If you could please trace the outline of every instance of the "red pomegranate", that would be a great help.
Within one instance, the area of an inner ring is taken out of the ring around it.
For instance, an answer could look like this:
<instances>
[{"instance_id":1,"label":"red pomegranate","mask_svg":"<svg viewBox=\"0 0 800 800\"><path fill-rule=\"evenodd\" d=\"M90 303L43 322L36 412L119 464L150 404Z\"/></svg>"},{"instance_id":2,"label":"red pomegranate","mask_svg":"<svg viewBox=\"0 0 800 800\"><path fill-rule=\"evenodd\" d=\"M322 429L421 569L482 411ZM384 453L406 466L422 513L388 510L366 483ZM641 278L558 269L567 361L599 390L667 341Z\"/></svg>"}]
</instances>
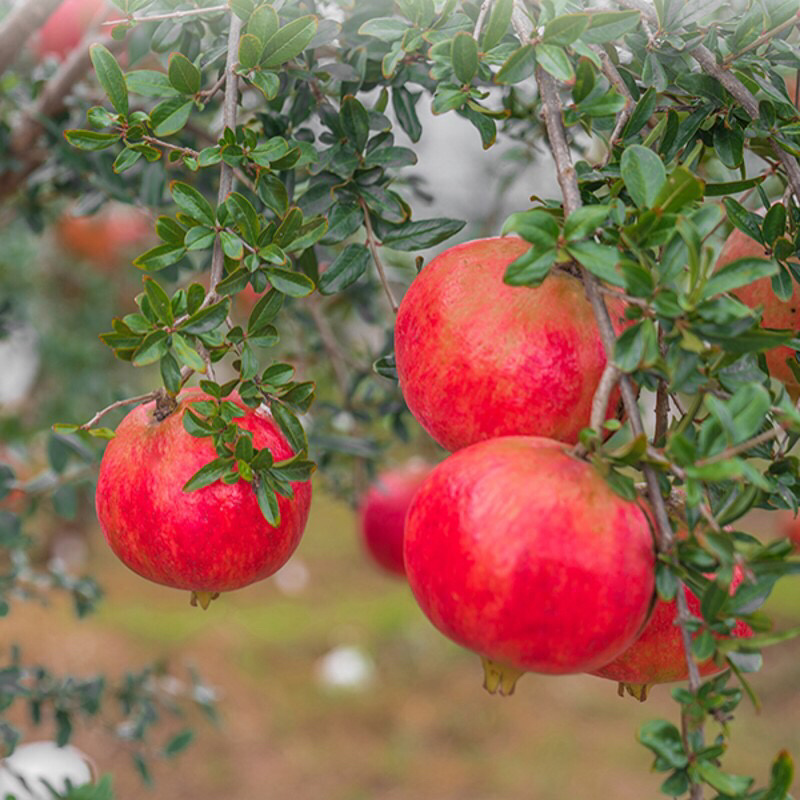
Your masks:
<instances>
[{"instance_id":1,"label":"red pomegranate","mask_svg":"<svg viewBox=\"0 0 800 800\"><path fill-rule=\"evenodd\" d=\"M359 508L359 516L362 539L368 553L386 571L400 576L405 575L403 555L403 533L406 514L414 494L432 469L429 465L413 460L402 467L381 473L362 499Z\"/></svg>"},{"instance_id":2,"label":"red pomegranate","mask_svg":"<svg viewBox=\"0 0 800 800\"><path fill-rule=\"evenodd\" d=\"M800 292L795 285L791 299L784 301L777 297L771 286L771 278L765 277L732 292L742 302L752 308L763 307L762 326L770 328L800 330ZM716 263L718 269L735 260L747 257L770 258L763 246L738 229L734 229L725 242ZM767 351L765 355L770 375L782 381L794 402L800 397L800 385L786 362L797 358L795 351L786 346L780 346Z\"/></svg>"},{"instance_id":3,"label":"red pomegranate","mask_svg":"<svg viewBox=\"0 0 800 800\"><path fill-rule=\"evenodd\" d=\"M592 397L607 361L591 308L579 279L564 272L554 272L537 289L514 287L502 283L506 267L531 246L517 237L479 239L449 249L430 262L417 276L403 299L397 316L395 336L397 370L403 395L412 414L435 440L451 451L492 437L518 434L539 435L574 444L581 429L589 424ZM615 324L622 325L623 305L617 300L609 304ZM618 409L619 393L612 394L607 413L612 417Z\"/></svg>"},{"instance_id":4,"label":"red pomegranate","mask_svg":"<svg viewBox=\"0 0 800 800\"><path fill-rule=\"evenodd\" d=\"M79 44L94 21L99 21L103 10L106 6L105 0L63 0L41 28L33 42L34 50L40 59L50 55L63 59Z\"/></svg>"},{"instance_id":5,"label":"red pomegranate","mask_svg":"<svg viewBox=\"0 0 800 800\"><path fill-rule=\"evenodd\" d=\"M559 442L537 437L502 437L473 445L455 453L434 469L416 493L406 519L404 554L408 581L423 611L443 634L484 657L488 690L509 694L522 671L559 674L589 671L609 662L633 643L647 616L654 591L654 547L647 515L636 505L616 495L591 465L570 455Z\"/></svg>"},{"instance_id":6,"label":"red pomegranate","mask_svg":"<svg viewBox=\"0 0 800 800\"><path fill-rule=\"evenodd\" d=\"M790 539L796 550L800 550L800 515L796 516L790 511L781 512L780 521L780 527L782 535Z\"/></svg>"},{"instance_id":7,"label":"red pomegranate","mask_svg":"<svg viewBox=\"0 0 800 800\"><path fill-rule=\"evenodd\" d=\"M97 515L110 546L123 563L143 577L163 585L191 590L203 606L219 592L241 588L271 575L286 562L298 544L307 520L311 497L311 481L292 484L294 495L291 499L278 495L281 522L275 529L262 516L252 484L241 479L230 486L220 481L186 494L181 488L203 466L217 457L211 439L193 437L183 429L183 413L192 402L211 399L197 388L181 391L177 408L160 422L154 417L155 401L137 407L124 418L107 447L100 466L96 496ZM292 450L272 418L264 411L247 409L235 394L228 398L247 411L236 423L252 433L255 448L269 448L276 461L292 457Z\"/></svg>"},{"instance_id":8,"label":"red pomegranate","mask_svg":"<svg viewBox=\"0 0 800 800\"><path fill-rule=\"evenodd\" d=\"M687 680L688 668L680 630L677 625L677 605L675 600L668 602L658 600L651 616L642 633L632 646L614 660L592 674L619 682L621 696L625 691L644 702L652 685ZM690 612L696 616L701 617L700 601L690 589L684 588ZM699 665L700 676L709 676L719 673L724 669L715 664L711 658ZM732 632L735 638L746 638L752 636L752 629L739 619ZM736 569L731 585L731 595L742 581L742 572Z\"/></svg>"},{"instance_id":9,"label":"red pomegranate","mask_svg":"<svg viewBox=\"0 0 800 800\"><path fill-rule=\"evenodd\" d=\"M149 241L154 240L153 224L146 214L131 206L117 203L108 205L93 215L81 216L65 213L58 221L55 229L59 244L71 254L85 260L103 272L110 272L130 258L143 250Z\"/></svg>"}]
</instances>

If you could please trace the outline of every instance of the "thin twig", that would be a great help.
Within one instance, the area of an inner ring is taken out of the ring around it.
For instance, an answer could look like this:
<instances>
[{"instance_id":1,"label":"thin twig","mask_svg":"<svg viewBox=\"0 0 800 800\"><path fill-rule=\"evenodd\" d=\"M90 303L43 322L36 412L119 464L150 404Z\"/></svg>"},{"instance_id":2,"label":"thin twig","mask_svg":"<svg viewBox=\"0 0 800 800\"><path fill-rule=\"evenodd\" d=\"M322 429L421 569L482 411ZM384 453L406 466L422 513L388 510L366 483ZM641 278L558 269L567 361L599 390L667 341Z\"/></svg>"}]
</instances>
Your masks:
<instances>
[{"instance_id":1,"label":"thin twig","mask_svg":"<svg viewBox=\"0 0 800 800\"><path fill-rule=\"evenodd\" d=\"M117 401L98 412L87 422L79 426L79 430L88 430L95 425L104 417L113 411L128 405L137 404L155 399L157 392L153 391L145 394Z\"/></svg>"},{"instance_id":2,"label":"thin twig","mask_svg":"<svg viewBox=\"0 0 800 800\"><path fill-rule=\"evenodd\" d=\"M485 18L493 0L483 0L483 1L480 7L473 33L473 38L477 41Z\"/></svg>"},{"instance_id":3,"label":"thin twig","mask_svg":"<svg viewBox=\"0 0 800 800\"><path fill-rule=\"evenodd\" d=\"M175 145L152 136L145 135L142 136L142 140L154 146L163 148L172 151L178 151L185 155L196 159L199 155L199 152L191 148L182 146Z\"/></svg>"},{"instance_id":4,"label":"thin twig","mask_svg":"<svg viewBox=\"0 0 800 800\"><path fill-rule=\"evenodd\" d=\"M739 455L748 451L760 445L773 440L779 437L783 433L783 429L776 427L757 435L746 441L728 448L719 453L696 462L695 466L700 467L720 462Z\"/></svg>"},{"instance_id":5,"label":"thin twig","mask_svg":"<svg viewBox=\"0 0 800 800\"><path fill-rule=\"evenodd\" d=\"M363 198L359 197L359 203L362 209L366 233L367 245L372 255L383 288L394 314L397 314L399 306L390 287L386 274L378 249L378 242L375 236L372 226L368 208Z\"/></svg>"},{"instance_id":6,"label":"thin twig","mask_svg":"<svg viewBox=\"0 0 800 800\"><path fill-rule=\"evenodd\" d=\"M209 89L199 92L199 96L206 102L209 100L221 89L227 78L227 71L223 71L223 72L218 79Z\"/></svg>"},{"instance_id":7,"label":"thin twig","mask_svg":"<svg viewBox=\"0 0 800 800\"><path fill-rule=\"evenodd\" d=\"M306 306L318 332L323 346L328 356L340 392L345 402L349 401L349 379L348 372L343 355L340 350L332 327L320 304L320 297L315 293L308 297Z\"/></svg>"},{"instance_id":8,"label":"thin twig","mask_svg":"<svg viewBox=\"0 0 800 800\"><path fill-rule=\"evenodd\" d=\"M42 26L47 19L59 5L62 0L28 0L28 2L18 2L7 15L0 26L0 75L4 72L15 60L24 47L31 35Z\"/></svg>"},{"instance_id":9,"label":"thin twig","mask_svg":"<svg viewBox=\"0 0 800 800\"><path fill-rule=\"evenodd\" d=\"M236 122L238 95L238 77L234 70L238 53L239 39L242 27L242 20L236 15L232 13L228 41L228 49L225 70L226 75L223 103L223 131L228 128L235 130ZM213 253L209 288L209 292L206 298L211 303L215 302L217 297L216 287L222 279L224 267L224 255L222 250L220 236L216 237ZM221 164L218 197L218 205L224 203L233 186L233 169L222 160Z\"/></svg>"},{"instance_id":10,"label":"thin twig","mask_svg":"<svg viewBox=\"0 0 800 800\"><path fill-rule=\"evenodd\" d=\"M600 380L593 396L591 412L590 425L595 430L599 431L606 419L610 397L620 378L620 371L610 360L605 367Z\"/></svg>"},{"instance_id":11,"label":"thin twig","mask_svg":"<svg viewBox=\"0 0 800 800\"><path fill-rule=\"evenodd\" d=\"M614 145L621 134L631 115L635 106L635 102L627 86L613 62L606 51L598 45L593 45L592 49L600 58L602 71L611 84L625 99L625 105L618 115L614 127L608 141L608 151L600 166L605 167L612 157Z\"/></svg>"},{"instance_id":12,"label":"thin twig","mask_svg":"<svg viewBox=\"0 0 800 800\"><path fill-rule=\"evenodd\" d=\"M753 50L768 42L773 38L784 31L799 24L796 16L793 16L788 19L774 28L765 32L750 44L744 47L740 51L728 55L722 60L722 64L726 67L744 54Z\"/></svg>"},{"instance_id":13,"label":"thin twig","mask_svg":"<svg viewBox=\"0 0 800 800\"><path fill-rule=\"evenodd\" d=\"M111 26L125 24L133 24L170 19L174 19L211 13L218 13L231 10L228 4L203 8L191 9L138 17L134 15L129 17L110 20L103 23L104 26Z\"/></svg>"},{"instance_id":14,"label":"thin twig","mask_svg":"<svg viewBox=\"0 0 800 800\"><path fill-rule=\"evenodd\" d=\"M660 380L657 387L655 413L656 421L653 439L657 443L663 440L667 431L669 418L668 411L668 407L669 397L665 381Z\"/></svg>"}]
</instances>

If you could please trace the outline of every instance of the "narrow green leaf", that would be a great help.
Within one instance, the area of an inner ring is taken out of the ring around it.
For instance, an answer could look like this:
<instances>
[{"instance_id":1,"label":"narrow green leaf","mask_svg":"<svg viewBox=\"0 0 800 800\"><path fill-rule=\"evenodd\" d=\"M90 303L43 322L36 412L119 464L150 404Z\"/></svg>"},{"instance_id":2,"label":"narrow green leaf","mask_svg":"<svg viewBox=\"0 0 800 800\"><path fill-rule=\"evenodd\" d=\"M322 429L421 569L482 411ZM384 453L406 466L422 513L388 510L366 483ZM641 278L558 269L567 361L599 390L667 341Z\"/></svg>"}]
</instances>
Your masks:
<instances>
[{"instance_id":1,"label":"narrow green leaf","mask_svg":"<svg viewBox=\"0 0 800 800\"><path fill-rule=\"evenodd\" d=\"M459 232L466 225L465 221L448 218L432 218L432 219L409 222L388 229L382 237L382 243L386 246L396 250L405 251L412 251L424 249L435 246Z\"/></svg>"},{"instance_id":2,"label":"narrow green leaf","mask_svg":"<svg viewBox=\"0 0 800 800\"><path fill-rule=\"evenodd\" d=\"M202 78L200 70L185 56L179 52L175 52L170 55L168 65L168 75L171 85L181 93L186 94L194 95L200 90Z\"/></svg>"},{"instance_id":3,"label":"narrow green leaf","mask_svg":"<svg viewBox=\"0 0 800 800\"><path fill-rule=\"evenodd\" d=\"M194 314L179 327L183 333L196 335L208 333L218 327L226 319L229 309L230 301L227 297L225 300L200 310Z\"/></svg>"},{"instance_id":4,"label":"narrow green leaf","mask_svg":"<svg viewBox=\"0 0 800 800\"><path fill-rule=\"evenodd\" d=\"M590 15L582 13L573 13L555 17L546 24L542 37L543 43L561 46L568 46L580 37L590 24Z\"/></svg>"},{"instance_id":5,"label":"narrow green leaf","mask_svg":"<svg viewBox=\"0 0 800 800\"><path fill-rule=\"evenodd\" d=\"M497 84L511 84L520 82L534 74L536 63L535 51L533 45L527 44L520 47L511 54L500 69L496 74L494 79Z\"/></svg>"},{"instance_id":6,"label":"narrow green leaf","mask_svg":"<svg viewBox=\"0 0 800 800\"><path fill-rule=\"evenodd\" d=\"M201 356L195 351L184 337L178 333L172 333L172 348L175 354L183 364L197 372L205 373L206 369L206 365Z\"/></svg>"},{"instance_id":7,"label":"narrow green leaf","mask_svg":"<svg viewBox=\"0 0 800 800\"><path fill-rule=\"evenodd\" d=\"M575 74L570 60L563 48L555 45L547 44L540 44L535 46L535 55L537 63L546 71L558 80L567 83L574 81Z\"/></svg>"},{"instance_id":8,"label":"narrow green leaf","mask_svg":"<svg viewBox=\"0 0 800 800\"><path fill-rule=\"evenodd\" d=\"M280 523L280 512L276 495L272 489L268 488L263 477L260 475L254 483L256 495L260 510L268 523L276 528Z\"/></svg>"},{"instance_id":9,"label":"narrow green leaf","mask_svg":"<svg viewBox=\"0 0 800 800\"><path fill-rule=\"evenodd\" d=\"M165 99L153 109L150 115L150 119L154 134L159 137L168 136L178 132L186 125L194 105L193 100L187 100L181 96Z\"/></svg>"},{"instance_id":10,"label":"narrow green leaf","mask_svg":"<svg viewBox=\"0 0 800 800\"><path fill-rule=\"evenodd\" d=\"M482 51L486 52L492 49L502 41L508 31L514 4L513 0L496 0L492 5L488 23L481 39L481 47Z\"/></svg>"},{"instance_id":11,"label":"narrow green leaf","mask_svg":"<svg viewBox=\"0 0 800 800\"><path fill-rule=\"evenodd\" d=\"M192 492L206 487L214 483L222 477L230 468L232 464L232 458L218 458L208 463L195 473L186 483L183 487L184 492Z\"/></svg>"},{"instance_id":12,"label":"narrow green leaf","mask_svg":"<svg viewBox=\"0 0 800 800\"><path fill-rule=\"evenodd\" d=\"M155 330L148 334L142 342L134 352L131 360L134 366L145 366L160 360L168 351L168 335L166 331L160 330Z\"/></svg>"},{"instance_id":13,"label":"narrow green leaf","mask_svg":"<svg viewBox=\"0 0 800 800\"><path fill-rule=\"evenodd\" d=\"M120 114L127 115L129 110L128 99L128 92L124 74L112 53L103 44L95 43L90 46L89 51L91 60L99 81L116 111Z\"/></svg>"},{"instance_id":14,"label":"narrow green leaf","mask_svg":"<svg viewBox=\"0 0 800 800\"><path fill-rule=\"evenodd\" d=\"M704 287L702 295L703 299L747 285L761 278L775 275L778 270L777 262L761 258L747 257L729 263L712 275Z\"/></svg>"},{"instance_id":15,"label":"narrow green leaf","mask_svg":"<svg viewBox=\"0 0 800 800\"><path fill-rule=\"evenodd\" d=\"M157 281L151 278L144 279L144 289L153 310L160 321L166 325L171 325L174 320L171 302L169 297L165 290L159 285Z\"/></svg>"},{"instance_id":16,"label":"narrow green leaf","mask_svg":"<svg viewBox=\"0 0 800 800\"><path fill-rule=\"evenodd\" d=\"M289 22L273 34L264 46L263 65L269 68L278 67L300 54L311 42L316 32L319 23L315 16L308 15L300 17Z\"/></svg>"},{"instance_id":17,"label":"narrow green leaf","mask_svg":"<svg viewBox=\"0 0 800 800\"><path fill-rule=\"evenodd\" d=\"M305 432L301 424L295 415L287 407L274 400L271 404L272 415L286 437L295 453L301 452L307 450L308 445Z\"/></svg>"},{"instance_id":18,"label":"narrow green leaf","mask_svg":"<svg viewBox=\"0 0 800 800\"><path fill-rule=\"evenodd\" d=\"M152 248L134 259L133 264L139 268L146 271L158 271L167 267L179 261L186 254L186 248L180 245L168 244L162 244Z\"/></svg>"},{"instance_id":19,"label":"narrow green leaf","mask_svg":"<svg viewBox=\"0 0 800 800\"><path fill-rule=\"evenodd\" d=\"M327 295L336 293L343 290L354 283L364 274L370 260L370 254L366 247L360 244L350 244L341 252L320 277L318 287L321 294Z\"/></svg>"},{"instance_id":20,"label":"narrow green leaf","mask_svg":"<svg viewBox=\"0 0 800 800\"><path fill-rule=\"evenodd\" d=\"M266 268L265 272L272 286L278 291L288 296L297 298L309 295L315 288L314 282L305 274L284 269L274 268Z\"/></svg>"},{"instance_id":21,"label":"narrow green leaf","mask_svg":"<svg viewBox=\"0 0 800 800\"><path fill-rule=\"evenodd\" d=\"M194 732L190 729L184 729L170 738L164 749L164 757L171 758L177 755L186 749L190 744L194 737Z\"/></svg>"},{"instance_id":22,"label":"narrow green leaf","mask_svg":"<svg viewBox=\"0 0 800 800\"><path fill-rule=\"evenodd\" d=\"M364 151L369 135L369 116L363 105L352 95L347 95L342 102L339 117L342 128L349 141L358 152Z\"/></svg>"},{"instance_id":23,"label":"narrow green leaf","mask_svg":"<svg viewBox=\"0 0 800 800\"><path fill-rule=\"evenodd\" d=\"M80 129L69 129L64 131L64 135L66 139L72 146L85 151L98 151L108 148L121 139L121 135Z\"/></svg>"},{"instance_id":24,"label":"narrow green leaf","mask_svg":"<svg viewBox=\"0 0 800 800\"><path fill-rule=\"evenodd\" d=\"M215 214L210 204L200 192L189 184L174 180L170 185L170 191L174 201L179 208L190 217L208 227L213 227L216 223Z\"/></svg>"}]
</instances>

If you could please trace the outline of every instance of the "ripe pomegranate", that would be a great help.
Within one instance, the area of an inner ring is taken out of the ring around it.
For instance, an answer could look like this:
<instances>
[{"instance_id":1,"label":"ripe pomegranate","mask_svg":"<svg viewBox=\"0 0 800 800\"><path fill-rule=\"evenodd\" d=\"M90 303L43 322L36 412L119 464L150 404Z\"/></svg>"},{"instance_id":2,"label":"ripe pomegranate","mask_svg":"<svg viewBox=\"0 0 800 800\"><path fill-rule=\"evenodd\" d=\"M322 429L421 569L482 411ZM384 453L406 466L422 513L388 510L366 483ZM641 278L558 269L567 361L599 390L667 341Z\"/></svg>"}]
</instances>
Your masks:
<instances>
[{"instance_id":1,"label":"ripe pomegranate","mask_svg":"<svg viewBox=\"0 0 800 800\"><path fill-rule=\"evenodd\" d=\"M403 555L403 531L407 510L416 491L430 472L431 466L418 461L411 461L404 466L381 473L363 497L359 507L360 531L367 551L377 564L389 572L401 576L405 575Z\"/></svg>"},{"instance_id":2,"label":"ripe pomegranate","mask_svg":"<svg viewBox=\"0 0 800 800\"><path fill-rule=\"evenodd\" d=\"M79 44L94 21L100 19L101 13L106 5L105 0L63 0L41 28L33 42L34 50L39 59L52 55L62 60Z\"/></svg>"},{"instance_id":3,"label":"ripe pomegranate","mask_svg":"<svg viewBox=\"0 0 800 800\"><path fill-rule=\"evenodd\" d=\"M130 206L122 204L109 204L95 214L87 216L75 216L68 212L57 221L56 234L59 244L71 254L87 261L104 272L111 272L139 249L144 249L147 243L154 238L153 225L146 214Z\"/></svg>"},{"instance_id":4,"label":"ripe pomegranate","mask_svg":"<svg viewBox=\"0 0 800 800\"><path fill-rule=\"evenodd\" d=\"M677 624L677 605L675 600L668 602L658 600L649 621L635 643L613 661L591 674L619 682L620 696L626 691L641 701L645 701L651 685L688 680L688 668L680 630ZM698 665L701 676L711 676L725 669L716 665L711 658ZM701 616L700 601L692 591L684 588L690 612L697 617ZM752 636L752 629L740 619L733 629L733 636L739 638ZM743 578L741 570L736 569L731 585L731 595Z\"/></svg>"},{"instance_id":5,"label":"ripe pomegranate","mask_svg":"<svg viewBox=\"0 0 800 800\"><path fill-rule=\"evenodd\" d=\"M278 495L281 522L275 529L262 516L252 484L242 479L230 486L220 481L186 494L181 488L203 466L217 457L211 439L191 437L183 428L182 415L191 402L211 399L197 388L181 391L176 409L160 422L154 417L155 401L137 407L124 418L105 451L99 472L96 496L97 515L110 546L123 563L143 577L163 585L190 590L204 608L216 593L240 588L270 576L286 562L298 544L307 520L311 496L311 482L293 483L294 495L291 499ZM238 426L252 432L255 448L269 448L276 461L292 457L292 450L274 420L264 411L247 409L235 394L228 397L247 412L237 420Z\"/></svg>"},{"instance_id":6,"label":"ripe pomegranate","mask_svg":"<svg viewBox=\"0 0 800 800\"><path fill-rule=\"evenodd\" d=\"M404 554L408 581L423 611L443 634L484 657L487 690L509 694L522 671L562 674L597 669L630 646L646 620L654 591L654 547L647 515L636 505L616 495L591 465L570 455L559 442L539 437L502 437L473 445L452 455L434 469L416 493L406 518Z\"/></svg>"},{"instance_id":7,"label":"ripe pomegranate","mask_svg":"<svg viewBox=\"0 0 800 800\"><path fill-rule=\"evenodd\" d=\"M800 515L796 516L788 510L787 512L781 512L781 531L782 535L790 539L794 545L795 550L800 550Z\"/></svg>"},{"instance_id":8,"label":"ripe pomegranate","mask_svg":"<svg viewBox=\"0 0 800 800\"><path fill-rule=\"evenodd\" d=\"M502 283L507 265L528 250L530 245L517 237L481 239L450 248L431 261L415 279L400 305L395 330L396 360L401 389L409 409L429 434L446 449L453 450L501 435L533 434L575 444L581 429L589 424L593 394L607 362L592 310L579 280L564 272L554 272L536 289L512 287ZM622 325L623 303L614 300L609 306L616 324ZM620 401L617 391L609 401L608 416L615 416Z\"/></svg>"},{"instance_id":9,"label":"ripe pomegranate","mask_svg":"<svg viewBox=\"0 0 800 800\"><path fill-rule=\"evenodd\" d=\"M772 290L770 277L765 277L732 292L742 302L752 308L763 307L762 326L770 328L800 330L800 291L795 287L791 298L787 301L780 300ZM747 257L770 258L763 246L739 230L735 228L724 244L717 261L718 269L735 260ZM800 385L786 362L796 359L795 351L785 346L780 346L767 351L765 355L770 375L782 381L792 399L796 402L800 396Z\"/></svg>"}]
</instances>

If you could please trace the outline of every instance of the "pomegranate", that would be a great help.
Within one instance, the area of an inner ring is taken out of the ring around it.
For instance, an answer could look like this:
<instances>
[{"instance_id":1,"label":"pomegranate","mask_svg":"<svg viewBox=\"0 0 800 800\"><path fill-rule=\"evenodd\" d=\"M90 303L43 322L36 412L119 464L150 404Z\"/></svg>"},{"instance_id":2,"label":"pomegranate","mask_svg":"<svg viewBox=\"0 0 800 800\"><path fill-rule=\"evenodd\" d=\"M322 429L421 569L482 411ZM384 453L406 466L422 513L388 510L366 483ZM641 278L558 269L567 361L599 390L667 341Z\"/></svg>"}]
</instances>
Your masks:
<instances>
[{"instance_id":1,"label":"pomegranate","mask_svg":"<svg viewBox=\"0 0 800 800\"><path fill-rule=\"evenodd\" d=\"M602 342L580 280L564 272L554 272L536 289L513 287L502 282L506 267L531 246L517 237L478 239L449 249L430 262L415 279L400 305L395 330L396 360L401 389L409 409L428 433L446 449L453 450L496 436L522 434L539 435L574 444L581 429L589 424L593 394L607 362ZM608 304L616 324L622 325L623 304L618 300ZM614 392L608 406L609 418L618 411L619 394Z\"/></svg>"},{"instance_id":2,"label":"pomegranate","mask_svg":"<svg viewBox=\"0 0 800 800\"><path fill-rule=\"evenodd\" d=\"M682 681L688 679L688 668L680 630L677 624L677 605L675 600L667 602L658 599L649 621L635 643L612 662L597 670L592 674L619 682L620 696L626 691L641 701L646 700L650 687L654 684ZM720 672L725 668L717 666L711 658L698 665L701 676L709 676ZM684 588L690 612L697 617L701 616L700 601L692 591ZM733 630L733 636L739 638L752 636L752 629L739 619ZM731 583L731 595L742 581L742 573L737 568Z\"/></svg>"},{"instance_id":3,"label":"pomegranate","mask_svg":"<svg viewBox=\"0 0 800 800\"><path fill-rule=\"evenodd\" d=\"M35 52L40 59L51 55L63 60L74 48L78 46L94 21L100 19L101 13L106 6L105 0L63 0L40 29L33 43Z\"/></svg>"},{"instance_id":4,"label":"pomegranate","mask_svg":"<svg viewBox=\"0 0 800 800\"><path fill-rule=\"evenodd\" d=\"M522 671L561 674L593 670L609 662L632 644L646 619L654 592L654 547L647 515L636 505L616 495L591 465L570 455L558 441L537 437L503 437L472 445L451 456L434 469L416 493L406 518L404 554L408 581L422 610L442 633L484 657L487 690L509 694Z\"/></svg>"},{"instance_id":5,"label":"pomegranate","mask_svg":"<svg viewBox=\"0 0 800 800\"><path fill-rule=\"evenodd\" d=\"M59 244L71 254L87 261L104 272L109 272L124 262L126 258L135 255L137 249L143 248L154 238L153 225L146 215L131 206L120 204L109 204L95 214L87 216L75 216L67 212L57 221L56 234Z\"/></svg>"},{"instance_id":6,"label":"pomegranate","mask_svg":"<svg viewBox=\"0 0 800 800\"><path fill-rule=\"evenodd\" d=\"M431 466L418 461L412 461L402 467L381 473L362 499L359 508L360 531L367 551L377 564L389 572L401 576L405 574L403 555L403 532L406 513L416 491L430 472Z\"/></svg>"},{"instance_id":7,"label":"pomegranate","mask_svg":"<svg viewBox=\"0 0 800 800\"><path fill-rule=\"evenodd\" d=\"M800 293L795 286L792 296L787 302L777 297L771 287L771 278L765 277L732 292L740 301L752 308L763 307L762 326L770 328L800 330ZM767 351L765 355L770 375L783 382L790 396L796 402L800 396L800 385L786 361L796 359L796 352L787 346L780 346ZM719 255L716 266L720 268L737 259L748 257L770 258L763 246L738 229L734 229L726 241Z\"/></svg>"},{"instance_id":8,"label":"pomegranate","mask_svg":"<svg viewBox=\"0 0 800 800\"><path fill-rule=\"evenodd\" d=\"M780 520L781 522L781 531L782 535L790 539L794 546L795 550L800 550L800 516L795 516L791 511L781 512Z\"/></svg>"},{"instance_id":9,"label":"pomegranate","mask_svg":"<svg viewBox=\"0 0 800 800\"><path fill-rule=\"evenodd\" d=\"M96 496L97 515L110 546L123 563L143 577L160 584L193 591L193 599L205 606L219 592L240 588L270 576L286 562L298 544L307 520L311 496L311 482L293 483L293 498L278 496L281 523L273 528L261 514L253 485L242 479L230 486L219 481L191 493L181 489L198 470L218 456L210 439L193 437L184 430L182 416L192 402L211 399L197 388L181 391L176 409L160 422L154 417L155 401L135 408L124 418L107 447L100 466ZM237 419L238 426L253 433L253 446L270 449L276 462L294 455L278 426L265 411L247 409L235 394L228 398L247 411Z\"/></svg>"}]
</instances>

